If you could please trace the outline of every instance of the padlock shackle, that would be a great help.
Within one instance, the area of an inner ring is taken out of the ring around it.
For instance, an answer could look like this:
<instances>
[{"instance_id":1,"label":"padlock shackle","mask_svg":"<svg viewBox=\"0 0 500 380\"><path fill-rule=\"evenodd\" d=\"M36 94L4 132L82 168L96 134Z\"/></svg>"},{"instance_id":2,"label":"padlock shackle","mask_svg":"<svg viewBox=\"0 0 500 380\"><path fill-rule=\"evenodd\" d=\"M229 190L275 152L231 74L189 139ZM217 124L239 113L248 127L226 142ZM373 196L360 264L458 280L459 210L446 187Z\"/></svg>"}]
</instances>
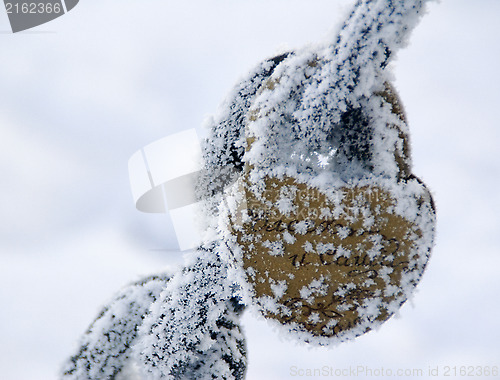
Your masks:
<instances>
[{"instance_id":1,"label":"padlock shackle","mask_svg":"<svg viewBox=\"0 0 500 380\"><path fill-rule=\"evenodd\" d=\"M340 30L335 41L330 48L330 55L343 62L338 68L344 75L338 78L342 80L336 84L340 85L342 83L353 90L365 74L372 75L385 68L398 50L406 45L409 36L419 21L429 0L358 0Z\"/></svg>"},{"instance_id":2,"label":"padlock shackle","mask_svg":"<svg viewBox=\"0 0 500 380\"><path fill-rule=\"evenodd\" d=\"M310 54L310 61L293 69L309 72L298 85L302 86L298 93L291 95L297 89L275 82L284 74L294 75L293 70L286 67L296 64L302 53L288 53L264 61L234 88L210 127L211 133L205 145L207 168L230 166L237 171L242 170L246 144L248 144L246 127L251 122L252 112L265 104L266 94L260 96L277 83L283 102L287 102L290 96L298 97L292 117L296 117L297 122L287 127L283 134L294 135L294 129L299 131L296 139L303 142L310 138L309 132L304 133L305 137L300 136L301 131L308 127L312 130L322 130L313 145L320 146L331 145L332 149L337 149L349 159L353 157L359 161L364 161L369 172L372 167L370 158L377 162L377 154L370 145L372 124L358 125L358 129L365 129L357 135L370 137L361 139L359 148L350 137L354 131L344 131L336 142L343 145L333 145L334 141L327 142L332 134L338 133L339 122L349 117L345 110L350 107L351 116L361 111L360 100L376 97L389 106L405 125L405 117L396 92L390 85L388 77L384 70L392 56L404 43L420 17L428 0L358 0L346 22L342 26L336 38L326 49ZM395 129L399 138L392 149L396 163L390 175L401 179L408 178L411 173L410 153L407 130L403 127L392 125L387 127ZM360 89L358 84L373 75L373 87ZM280 128L269 121L269 128ZM347 92L337 91L343 87Z\"/></svg>"},{"instance_id":3,"label":"padlock shackle","mask_svg":"<svg viewBox=\"0 0 500 380\"><path fill-rule=\"evenodd\" d=\"M410 173L409 147L404 117L395 112L395 93L385 96L391 78L385 69L394 53L405 44L409 35L417 23L428 0L359 0L338 35L335 41L322 50L306 51L287 57L276 69L256 95L247 119L251 141L260 140L261 144L256 151L263 152L258 155L247 154L244 158L261 167L271 167L280 162L286 165L297 166L299 171L310 170L310 165L289 157L304 157L308 160L314 160L314 155L334 157L335 164L330 166L332 171L346 170L341 176L346 179L351 172L355 178L371 174L400 179L408 177Z\"/></svg>"}]
</instances>

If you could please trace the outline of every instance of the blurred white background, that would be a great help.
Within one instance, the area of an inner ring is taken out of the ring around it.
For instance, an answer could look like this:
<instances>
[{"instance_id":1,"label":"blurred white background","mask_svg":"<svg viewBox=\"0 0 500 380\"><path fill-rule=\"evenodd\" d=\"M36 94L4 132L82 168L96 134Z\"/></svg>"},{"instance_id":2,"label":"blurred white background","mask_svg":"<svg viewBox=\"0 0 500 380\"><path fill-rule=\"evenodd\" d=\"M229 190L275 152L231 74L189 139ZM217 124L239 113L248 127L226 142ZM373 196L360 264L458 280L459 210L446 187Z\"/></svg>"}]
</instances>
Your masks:
<instances>
[{"instance_id":1,"label":"blurred white background","mask_svg":"<svg viewBox=\"0 0 500 380\"><path fill-rule=\"evenodd\" d=\"M55 380L62 361L73 352L77 340L102 306L121 285L183 262L167 215L140 214L134 207L128 181L127 160L136 150L173 132L196 127L201 136L204 117L214 111L236 80L260 61L275 54L329 38L354 0L279 0L83 1L65 16L27 32L11 34L6 13L0 9L0 378L7 380ZM360 366L390 369L425 369L439 367L442 376L445 366L500 366L500 195L499 120L500 0L445 0L431 4L429 13L414 32L410 46L400 54L394 65L396 85L405 104L412 132L414 170L433 191L438 209L438 237L432 260L414 299L403 307L399 317L391 319L380 330L334 348L310 349L282 339L264 322L247 313L244 319L249 351L248 380L282 380L295 378L292 366L301 369L328 367L344 369Z\"/></svg>"}]
</instances>

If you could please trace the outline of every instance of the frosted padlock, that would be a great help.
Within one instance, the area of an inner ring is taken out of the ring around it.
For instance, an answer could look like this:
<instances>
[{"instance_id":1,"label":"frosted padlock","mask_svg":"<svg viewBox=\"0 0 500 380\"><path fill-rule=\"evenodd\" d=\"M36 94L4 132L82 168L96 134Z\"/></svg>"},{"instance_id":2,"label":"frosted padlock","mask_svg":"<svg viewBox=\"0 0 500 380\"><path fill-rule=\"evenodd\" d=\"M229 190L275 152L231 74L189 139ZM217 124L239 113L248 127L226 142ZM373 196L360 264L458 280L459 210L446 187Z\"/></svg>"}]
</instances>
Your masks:
<instances>
[{"instance_id":1,"label":"frosted padlock","mask_svg":"<svg viewBox=\"0 0 500 380\"><path fill-rule=\"evenodd\" d=\"M224 228L235 256L242 266L249 293L264 316L277 321L302 340L323 344L351 339L372 329L390 318L411 295L426 268L434 238L435 212L431 195L422 182L411 173L410 153L403 109L395 92L387 83L384 91L373 94L372 101L379 101L381 109L388 110L395 122L374 127L366 113L374 111L360 108L345 111L338 127L338 134L325 144L338 144L331 149L337 160L328 178L328 168L317 177L276 161L274 167L245 163L241 176L226 197L226 216ZM250 108L246 126L247 155L256 157L261 153L252 151L260 138L252 133L252 126L259 123L259 110ZM371 166L378 161L385 161L384 166L393 168L392 174L376 172ZM269 92L279 87L279 80L271 77L263 86ZM357 176L361 170L372 174Z\"/></svg>"},{"instance_id":2,"label":"frosted padlock","mask_svg":"<svg viewBox=\"0 0 500 380\"><path fill-rule=\"evenodd\" d=\"M394 53L406 44L408 36L424 12L426 1L400 0L389 2L378 0L359 0L335 39L325 48L312 48L280 56L264 62L234 89L214 120L204 155L209 168L229 168L240 172L238 180L204 209L215 216L219 215L218 232L231 253L246 302L257 306L261 313L300 340L322 345L351 339L376 327L391 317L412 294L427 265L435 234L435 211L431 195L423 183L412 174L406 120L396 93L388 83L392 77L386 70Z\"/></svg>"},{"instance_id":3,"label":"frosted padlock","mask_svg":"<svg viewBox=\"0 0 500 380\"><path fill-rule=\"evenodd\" d=\"M129 160L129 173L132 192L136 208L140 211L150 213L164 213L168 211L171 216L180 250L196 249L201 242L201 230L199 224L200 214L199 203L196 194L195 187L201 168L201 150L198 137L195 129L191 129L165 137L150 144L134 154Z\"/></svg>"}]
</instances>

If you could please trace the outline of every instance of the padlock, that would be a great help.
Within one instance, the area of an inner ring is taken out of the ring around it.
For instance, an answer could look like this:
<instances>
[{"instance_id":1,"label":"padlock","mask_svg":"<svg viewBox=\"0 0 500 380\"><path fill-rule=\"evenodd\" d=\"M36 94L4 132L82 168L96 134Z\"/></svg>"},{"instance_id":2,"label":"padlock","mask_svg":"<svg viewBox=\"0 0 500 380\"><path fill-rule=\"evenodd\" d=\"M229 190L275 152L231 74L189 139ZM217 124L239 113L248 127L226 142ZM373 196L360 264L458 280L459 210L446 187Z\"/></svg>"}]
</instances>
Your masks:
<instances>
[{"instance_id":1,"label":"padlock","mask_svg":"<svg viewBox=\"0 0 500 380\"><path fill-rule=\"evenodd\" d=\"M372 176L327 182L315 186L315 178L281 172L276 174L247 163L227 199L228 211L225 228L231 234L228 238L245 274L243 282L249 284L248 291L264 316L277 321L306 341L314 341L326 344L327 340L343 341L360 335L379 325L393 315L408 298L419 281L428 261L434 234L435 214L432 196L423 183L411 173L408 136L395 125L389 125L385 128L397 135L392 154L395 165L400 169L394 178ZM371 164L365 160L377 160L369 143L369 125L362 122L362 110L348 111L342 124L350 138L340 137L341 144L337 149L340 161L347 165L354 160L369 168ZM404 113L394 90L388 85L383 93L373 95L404 122ZM352 123L363 127L353 132ZM250 153L253 145L249 141L247 148ZM255 142L255 136L249 135L248 140Z\"/></svg>"},{"instance_id":2,"label":"padlock","mask_svg":"<svg viewBox=\"0 0 500 380\"><path fill-rule=\"evenodd\" d=\"M427 265L434 239L436 218L432 196L422 181L412 173L407 122L398 95L392 86L386 68L394 51L401 47L422 13L427 0L358 0L335 42L326 47L287 53L263 62L237 85L210 125L210 134L204 145L204 170L200 170L194 196L177 191L173 194L178 206L194 200L202 202L205 232L200 246L173 277L151 278L126 289L101 314L85 336L79 353L67 362L65 378L100 378L103 373L115 375L126 362L131 348L145 375L152 378L203 378L244 379L246 366L246 350L238 319L245 305L253 306L295 340L320 345L342 342L359 336L387 321L412 294ZM143 206L150 205L142 196L164 182L154 180L145 154L131 164L143 174L136 200ZM181 174L190 176L174 183L188 185L199 167Z\"/></svg>"},{"instance_id":3,"label":"padlock","mask_svg":"<svg viewBox=\"0 0 500 380\"><path fill-rule=\"evenodd\" d=\"M404 43L403 32L394 41L393 46L370 44L370 31L381 30L368 27L358 31L367 42L356 46L358 36L346 36L337 43L353 54L342 56L342 50L334 48L327 54L313 50L286 54L267 61L237 87L225 108L227 112L215 122L208 143L207 160L215 166L230 168L236 173L236 183L226 183L225 193L217 200L218 228L224 241L231 250L237 279L244 289L243 295L247 303L254 304L267 319L275 321L299 340L323 345L352 339L380 325L391 317L412 294L422 275L429 259L435 232L435 208L431 194L421 180L412 173L407 122L400 100L384 71L392 50ZM421 13L423 2L417 7L400 1L386 7L380 2L366 1L357 6L344 28L348 32L358 13L373 16L373 24L378 25L384 17L409 17ZM346 71L344 62L332 64L336 54L349 63L358 59L365 67ZM327 82L325 73L337 74L338 81ZM363 60L363 50L371 47L375 50ZM328 109L327 100L339 102ZM405 13L394 13L392 8L404 9ZM363 79L367 84L364 89L359 84Z\"/></svg>"}]
</instances>

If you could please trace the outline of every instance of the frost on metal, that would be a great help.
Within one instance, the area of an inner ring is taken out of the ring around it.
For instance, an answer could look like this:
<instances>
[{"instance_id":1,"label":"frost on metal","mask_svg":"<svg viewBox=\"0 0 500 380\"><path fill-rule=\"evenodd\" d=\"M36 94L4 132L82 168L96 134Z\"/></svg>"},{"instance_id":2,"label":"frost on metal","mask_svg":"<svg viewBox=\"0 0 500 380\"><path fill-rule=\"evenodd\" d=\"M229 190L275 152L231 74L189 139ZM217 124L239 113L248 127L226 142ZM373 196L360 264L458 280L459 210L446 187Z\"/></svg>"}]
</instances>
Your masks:
<instances>
[{"instance_id":1,"label":"frost on metal","mask_svg":"<svg viewBox=\"0 0 500 380\"><path fill-rule=\"evenodd\" d=\"M412 172L409 132L402 105L391 83L390 63L397 51L407 43L408 37L424 12L426 1L365 1L359 0L335 40L319 48L307 48L266 61L236 88L212 122L211 133L205 147L206 164L219 171L229 167L240 172L235 183L228 183L225 193L207 203L207 215L213 215L212 223L229 246L234 266L231 274L242 285L242 298L281 328L289 337L312 344L329 345L352 339L378 326L392 316L412 294L425 269L434 240L435 214L431 193ZM203 182L202 190L210 186Z\"/></svg>"},{"instance_id":2,"label":"frost on metal","mask_svg":"<svg viewBox=\"0 0 500 380\"><path fill-rule=\"evenodd\" d=\"M139 379L153 379L168 378L180 380L197 379L243 379L246 368L246 346L238 321L243 307L236 298L216 284L221 282L220 274L224 267L215 257L204 250L204 254L187 265L183 271L171 276L154 276L128 286L118 293L104 309L82 337L77 353L64 364L62 379L131 379L132 375Z\"/></svg>"},{"instance_id":3,"label":"frost on metal","mask_svg":"<svg viewBox=\"0 0 500 380\"><path fill-rule=\"evenodd\" d=\"M244 338L239 325L239 317L243 307L233 295L234 288L227 280L227 266L221 259L219 252L215 251L216 243L207 248L201 247L183 270L175 275L150 310L139 330L141 337L136 347L139 362L143 364L144 378L201 379L243 379L246 367L246 354Z\"/></svg>"},{"instance_id":4,"label":"frost on metal","mask_svg":"<svg viewBox=\"0 0 500 380\"><path fill-rule=\"evenodd\" d=\"M156 300L170 279L168 275L150 277L126 287L117 294L101 312L82 337L76 354L68 360L63 369L63 379L93 379L114 378L122 369L126 362L130 360L131 348L137 337L137 329L152 303Z\"/></svg>"},{"instance_id":5,"label":"frost on metal","mask_svg":"<svg viewBox=\"0 0 500 380\"><path fill-rule=\"evenodd\" d=\"M299 341L320 345L334 344L354 338L378 326L391 316L412 294L424 271L434 239L435 213L430 192L412 172L408 127L403 108L391 83L390 63L424 13L427 0L358 0L335 40L318 47L288 53L264 61L238 83L208 123L209 136L204 143L204 166L197 190L204 207L205 243L189 257L183 269L169 277L154 277L125 288L104 310L83 336L80 349L65 365L63 379L112 379L133 366L143 379L244 379L246 364L246 350L239 320L243 305L257 309L288 336Z\"/></svg>"}]
</instances>

